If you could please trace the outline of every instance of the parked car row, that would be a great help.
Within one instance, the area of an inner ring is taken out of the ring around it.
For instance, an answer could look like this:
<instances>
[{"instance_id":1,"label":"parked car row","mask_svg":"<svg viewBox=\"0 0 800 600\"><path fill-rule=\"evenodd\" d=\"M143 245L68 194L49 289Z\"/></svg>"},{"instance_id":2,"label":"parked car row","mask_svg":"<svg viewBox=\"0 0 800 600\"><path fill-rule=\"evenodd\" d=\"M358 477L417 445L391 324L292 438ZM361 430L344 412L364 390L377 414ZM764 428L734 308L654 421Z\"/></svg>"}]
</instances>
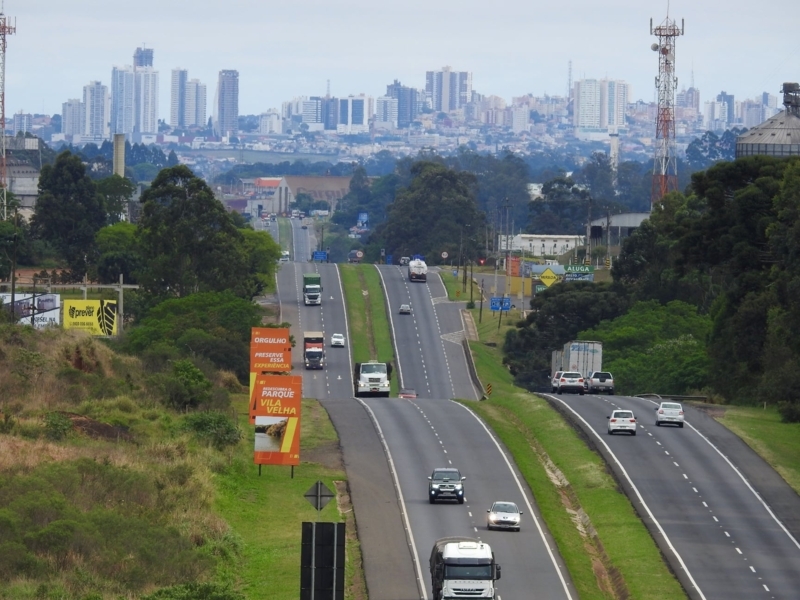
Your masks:
<instances>
[{"instance_id":1,"label":"parked car row","mask_svg":"<svg viewBox=\"0 0 800 600\"><path fill-rule=\"evenodd\" d=\"M459 504L463 504L465 500L464 482L466 479L457 468L452 467L434 468L432 474L428 478L428 495L429 503L433 504L440 500L454 500ZM516 503L508 501L495 501L487 512L487 529L507 529L520 532L522 512Z\"/></svg>"}]
</instances>

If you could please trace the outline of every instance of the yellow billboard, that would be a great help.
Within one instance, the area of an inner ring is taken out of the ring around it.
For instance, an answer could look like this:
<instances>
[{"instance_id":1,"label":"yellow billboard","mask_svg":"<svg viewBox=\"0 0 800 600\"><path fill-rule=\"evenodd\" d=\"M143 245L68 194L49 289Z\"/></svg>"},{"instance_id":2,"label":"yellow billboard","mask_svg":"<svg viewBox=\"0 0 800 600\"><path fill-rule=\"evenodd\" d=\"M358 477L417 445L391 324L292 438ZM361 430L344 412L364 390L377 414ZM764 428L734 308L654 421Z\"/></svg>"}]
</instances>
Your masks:
<instances>
[{"instance_id":1,"label":"yellow billboard","mask_svg":"<svg viewBox=\"0 0 800 600\"><path fill-rule=\"evenodd\" d=\"M63 328L82 330L97 336L112 336L117 334L117 302L105 300L63 300Z\"/></svg>"}]
</instances>

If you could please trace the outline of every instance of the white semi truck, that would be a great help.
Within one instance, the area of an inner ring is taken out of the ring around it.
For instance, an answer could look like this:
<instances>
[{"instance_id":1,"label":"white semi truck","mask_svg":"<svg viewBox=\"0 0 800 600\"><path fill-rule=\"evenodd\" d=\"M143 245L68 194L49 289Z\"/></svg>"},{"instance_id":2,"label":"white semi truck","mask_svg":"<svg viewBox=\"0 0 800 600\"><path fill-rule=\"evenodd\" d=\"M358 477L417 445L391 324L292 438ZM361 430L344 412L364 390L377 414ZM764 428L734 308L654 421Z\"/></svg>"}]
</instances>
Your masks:
<instances>
[{"instance_id":1,"label":"white semi truck","mask_svg":"<svg viewBox=\"0 0 800 600\"><path fill-rule=\"evenodd\" d=\"M595 371L602 371L602 342L596 341L573 340L564 344L562 355L562 368L559 370L568 371L576 371L581 373L585 377Z\"/></svg>"},{"instance_id":2,"label":"white semi truck","mask_svg":"<svg viewBox=\"0 0 800 600\"><path fill-rule=\"evenodd\" d=\"M363 396L381 396L388 397L390 394L390 387L391 365L387 363L381 363L373 360L368 362L355 364L354 373L354 393L356 397Z\"/></svg>"},{"instance_id":3,"label":"white semi truck","mask_svg":"<svg viewBox=\"0 0 800 600\"><path fill-rule=\"evenodd\" d=\"M426 263L422 260L418 258L414 258L408 262L408 272L409 280L413 282L416 281L426 282L428 269Z\"/></svg>"},{"instance_id":4,"label":"white semi truck","mask_svg":"<svg viewBox=\"0 0 800 600\"><path fill-rule=\"evenodd\" d=\"M434 544L430 558L430 568L432 587L432 600L468 598L497 599L496 581L501 578L501 567L497 564L492 550L489 544L476 539L464 537L448 537L437 540Z\"/></svg>"}]
</instances>

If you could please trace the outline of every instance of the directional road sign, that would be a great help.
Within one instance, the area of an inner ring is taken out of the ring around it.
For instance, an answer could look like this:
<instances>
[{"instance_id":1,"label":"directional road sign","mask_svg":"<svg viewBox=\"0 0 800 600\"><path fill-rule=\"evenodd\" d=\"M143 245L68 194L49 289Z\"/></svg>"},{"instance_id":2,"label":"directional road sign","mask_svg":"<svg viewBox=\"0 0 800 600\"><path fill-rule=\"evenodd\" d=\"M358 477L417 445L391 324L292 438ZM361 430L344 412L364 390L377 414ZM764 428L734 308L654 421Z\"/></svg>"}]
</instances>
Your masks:
<instances>
[{"instance_id":1,"label":"directional road sign","mask_svg":"<svg viewBox=\"0 0 800 600\"><path fill-rule=\"evenodd\" d=\"M507 311L511 309L511 297L490 297L490 310L495 311L501 311L499 310Z\"/></svg>"},{"instance_id":2,"label":"directional road sign","mask_svg":"<svg viewBox=\"0 0 800 600\"><path fill-rule=\"evenodd\" d=\"M318 511L322 510L335 496L333 492L321 481L318 481L303 495L311 504Z\"/></svg>"},{"instance_id":3,"label":"directional road sign","mask_svg":"<svg viewBox=\"0 0 800 600\"><path fill-rule=\"evenodd\" d=\"M326 251L314 251L313 256L313 260L316 261L327 261L327 257L328 255Z\"/></svg>"}]
</instances>

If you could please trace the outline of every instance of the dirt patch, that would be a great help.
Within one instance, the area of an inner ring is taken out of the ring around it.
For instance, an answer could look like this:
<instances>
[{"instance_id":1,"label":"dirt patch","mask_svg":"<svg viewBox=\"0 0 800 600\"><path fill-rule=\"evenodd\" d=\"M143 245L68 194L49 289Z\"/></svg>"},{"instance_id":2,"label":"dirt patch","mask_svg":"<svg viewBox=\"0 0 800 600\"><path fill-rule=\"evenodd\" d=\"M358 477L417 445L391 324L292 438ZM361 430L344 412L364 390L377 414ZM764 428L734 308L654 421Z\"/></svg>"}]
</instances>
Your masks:
<instances>
[{"instance_id":1,"label":"dirt patch","mask_svg":"<svg viewBox=\"0 0 800 600\"><path fill-rule=\"evenodd\" d=\"M73 429L96 439L101 439L111 441L118 441L135 442L134 438L128 431L121 427L100 422L82 415L63 411L57 411L71 420Z\"/></svg>"},{"instance_id":2,"label":"dirt patch","mask_svg":"<svg viewBox=\"0 0 800 600\"><path fill-rule=\"evenodd\" d=\"M341 449L338 440L321 444L311 449L302 449L301 456L303 462L310 462L320 464L326 468L343 472L345 471Z\"/></svg>"},{"instance_id":3,"label":"dirt patch","mask_svg":"<svg viewBox=\"0 0 800 600\"><path fill-rule=\"evenodd\" d=\"M712 404L702 403L697 403L693 402L689 404L689 405L708 414L711 417L715 419L724 418L727 408L725 406Z\"/></svg>"}]
</instances>

